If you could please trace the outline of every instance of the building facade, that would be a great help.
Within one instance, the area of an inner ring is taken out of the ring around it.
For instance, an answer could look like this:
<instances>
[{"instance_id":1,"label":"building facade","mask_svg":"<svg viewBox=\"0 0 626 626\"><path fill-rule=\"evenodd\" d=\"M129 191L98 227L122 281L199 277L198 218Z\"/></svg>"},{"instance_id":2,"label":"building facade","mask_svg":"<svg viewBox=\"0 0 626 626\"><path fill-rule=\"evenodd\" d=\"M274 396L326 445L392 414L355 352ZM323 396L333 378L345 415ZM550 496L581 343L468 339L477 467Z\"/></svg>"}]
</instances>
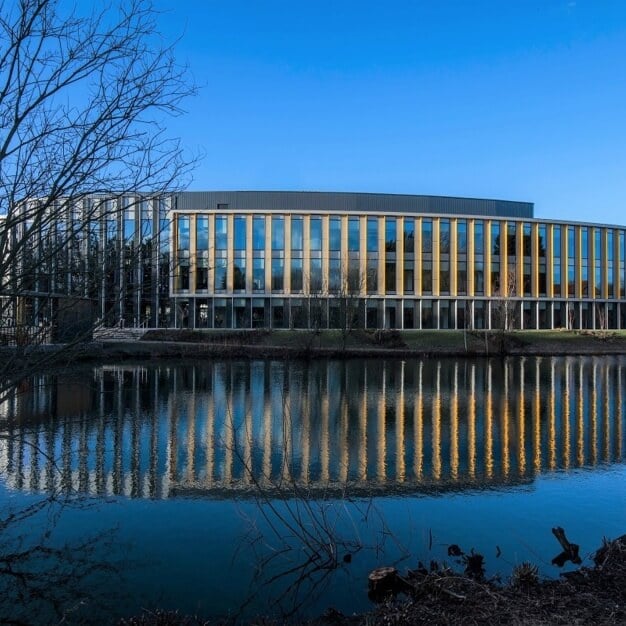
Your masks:
<instances>
[{"instance_id":1,"label":"building facade","mask_svg":"<svg viewBox=\"0 0 626 626\"><path fill-rule=\"evenodd\" d=\"M101 214L90 212L90 225L81 236L81 242L62 251L65 261L46 271L46 280L36 279L33 302L47 299L51 279L61 291L78 292L95 302L99 316L108 324L200 328L339 328L348 309L354 325L367 328L431 329L473 329L500 328L541 329L564 328L585 329L626 328L626 226L535 219L531 203L424 196L307 192L183 192L159 199L138 196L105 201L118 203ZM74 285L70 271L50 277L59 268L76 264L77 250L83 250L84 263L98 268ZM30 317L46 309L42 303L29 305Z\"/></svg>"},{"instance_id":2,"label":"building facade","mask_svg":"<svg viewBox=\"0 0 626 626\"><path fill-rule=\"evenodd\" d=\"M218 328L277 328L338 327L347 297L359 325L369 328L439 329L486 328L626 328L625 227L533 219L533 204L490 200L363 194L276 192L189 192L175 196L172 207L171 248L173 267L170 290L170 324L179 327Z\"/></svg>"}]
</instances>

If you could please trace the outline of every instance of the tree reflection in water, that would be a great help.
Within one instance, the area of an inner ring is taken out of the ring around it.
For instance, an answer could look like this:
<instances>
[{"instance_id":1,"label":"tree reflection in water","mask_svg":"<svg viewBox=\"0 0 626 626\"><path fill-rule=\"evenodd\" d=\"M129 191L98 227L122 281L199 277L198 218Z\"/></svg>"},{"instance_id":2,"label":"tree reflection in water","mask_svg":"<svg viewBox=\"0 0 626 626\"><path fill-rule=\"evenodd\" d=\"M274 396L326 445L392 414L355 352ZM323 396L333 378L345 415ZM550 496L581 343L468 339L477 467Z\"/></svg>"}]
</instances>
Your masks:
<instances>
[{"instance_id":1,"label":"tree reflection in water","mask_svg":"<svg viewBox=\"0 0 626 626\"><path fill-rule=\"evenodd\" d=\"M156 499L187 496L257 502L254 512L244 511L250 523L247 539L239 544L239 563L253 559L257 565L255 582L288 612L339 570L349 576L351 555L384 550L388 541L398 539L393 553L402 555L406 537L397 537L373 502L377 496L458 492L467 489L530 484L541 474L578 467L587 468L624 461L626 359L622 356L460 360L278 362L274 361L216 362L181 365L95 367L69 379L47 376L32 379L28 393L13 394L0 407L6 438L0 442L0 469L7 488L24 494L67 493L102 498L114 496Z\"/></svg>"},{"instance_id":2,"label":"tree reflection in water","mask_svg":"<svg viewBox=\"0 0 626 626\"><path fill-rule=\"evenodd\" d=\"M57 523L67 509L83 510L96 505L92 498L69 493L51 493L44 497L35 498L26 506L3 506L0 526L0 613L6 621L11 623L90 622L114 600L109 587L99 585L97 581L116 576L121 569L121 562L113 556L103 557L114 543L114 530L88 534L80 533L79 538L63 541L56 536Z\"/></svg>"}]
</instances>

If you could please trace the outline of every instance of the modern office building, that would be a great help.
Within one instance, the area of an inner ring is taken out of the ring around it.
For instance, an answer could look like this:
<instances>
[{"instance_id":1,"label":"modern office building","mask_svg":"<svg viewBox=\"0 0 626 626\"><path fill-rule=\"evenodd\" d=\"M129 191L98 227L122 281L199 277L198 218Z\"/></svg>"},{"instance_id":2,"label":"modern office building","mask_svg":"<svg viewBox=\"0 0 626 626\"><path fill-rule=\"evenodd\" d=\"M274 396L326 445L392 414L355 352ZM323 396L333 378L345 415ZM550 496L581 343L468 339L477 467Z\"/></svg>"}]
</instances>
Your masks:
<instances>
[{"instance_id":1,"label":"modern office building","mask_svg":"<svg viewBox=\"0 0 626 626\"><path fill-rule=\"evenodd\" d=\"M625 226L534 219L532 203L444 197L378 194L307 192L183 192L159 199L138 196L113 199L95 197L80 201L91 222L74 245L66 247L32 278L31 300L24 313L33 324L50 314L51 291L77 294L94 302L99 316L109 324L203 328L282 328L337 327L348 308L355 324L367 328L441 329L484 328L626 328ZM68 269L77 263L96 268L80 279ZM109 207L99 215L96 204Z\"/></svg>"}]
</instances>

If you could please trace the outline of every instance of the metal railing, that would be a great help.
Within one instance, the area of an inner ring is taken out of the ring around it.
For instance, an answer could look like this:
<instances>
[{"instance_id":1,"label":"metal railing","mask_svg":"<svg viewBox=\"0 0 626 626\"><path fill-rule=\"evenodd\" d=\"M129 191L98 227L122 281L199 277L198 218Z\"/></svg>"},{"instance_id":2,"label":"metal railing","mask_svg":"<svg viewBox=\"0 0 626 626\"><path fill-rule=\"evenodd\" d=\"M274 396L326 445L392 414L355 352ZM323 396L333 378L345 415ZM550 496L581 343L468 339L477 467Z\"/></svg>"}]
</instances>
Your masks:
<instances>
[{"instance_id":1,"label":"metal railing","mask_svg":"<svg viewBox=\"0 0 626 626\"><path fill-rule=\"evenodd\" d=\"M23 346L50 343L52 334L50 326L36 326L20 324L2 324L0 327L0 346Z\"/></svg>"}]
</instances>

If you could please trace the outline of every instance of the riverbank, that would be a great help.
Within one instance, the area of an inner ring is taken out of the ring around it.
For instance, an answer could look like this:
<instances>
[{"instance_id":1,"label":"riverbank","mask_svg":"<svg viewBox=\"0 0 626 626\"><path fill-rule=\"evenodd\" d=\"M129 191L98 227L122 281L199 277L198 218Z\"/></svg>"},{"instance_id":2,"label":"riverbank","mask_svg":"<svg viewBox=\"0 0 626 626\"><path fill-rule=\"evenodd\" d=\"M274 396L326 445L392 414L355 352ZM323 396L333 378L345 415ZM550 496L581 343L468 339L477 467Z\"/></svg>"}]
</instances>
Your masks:
<instances>
[{"instance_id":1,"label":"riverbank","mask_svg":"<svg viewBox=\"0 0 626 626\"><path fill-rule=\"evenodd\" d=\"M519 356L534 355L548 356L626 354L626 331L512 331L504 333L495 331L409 331L387 330L370 331L356 330L345 336L339 331L328 330L317 333L301 330L208 331L159 329L147 331L138 341L111 340L90 342L77 347L75 358L82 361L111 361L177 358L212 358L217 357L240 358L390 358L449 357Z\"/></svg>"},{"instance_id":2,"label":"riverbank","mask_svg":"<svg viewBox=\"0 0 626 626\"><path fill-rule=\"evenodd\" d=\"M260 618L250 620L246 623L272 625L294 623L306 623L310 626L334 625L339 626L355 626L423 624L434 625L492 625L585 624L614 625L626 623L626 534L616 540L604 543L593 556L593 566L582 567L555 580L539 580L533 567L525 563L516 569L507 585L496 581L486 581L467 573L457 573L446 567L436 567L431 571L420 570L409 572L401 579L404 586L403 594L382 603L372 612L348 616L330 609L320 618L306 622ZM211 624L228 624L228 621L206 621L200 618L165 612L148 612L120 622L120 626L143 626L148 624L197 626Z\"/></svg>"},{"instance_id":3,"label":"riverbank","mask_svg":"<svg viewBox=\"0 0 626 626\"><path fill-rule=\"evenodd\" d=\"M616 540L604 543L593 555L593 566L580 568L555 580L538 580L535 568L528 564L523 564L515 568L509 582L505 584L495 581L482 581L469 573L458 574L444 568L426 573L412 573L407 582L406 601L386 603L370 614L344 619L343 624L461 624L466 625L481 624L626 624L626 534Z\"/></svg>"},{"instance_id":4,"label":"riverbank","mask_svg":"<svg viewBox=\"0 0 626 626\"><path fill-rule=\"evenodd\" d=\"M346 335L337 330L326 330L317 332L302 330L211 330L155 329L136 333L133 338L113 336L70 345L54 344L19 347L0 346L0 359L19 359L22 368L30 362L36 370L42 362L46 367L59 364L94 363L108 363L168 359L234 358L238 359L397 358L451 357L549 356L626 354L626 330L612 331L501 331L409 330L356 330Z\"/></svg>"}]
</instances>

